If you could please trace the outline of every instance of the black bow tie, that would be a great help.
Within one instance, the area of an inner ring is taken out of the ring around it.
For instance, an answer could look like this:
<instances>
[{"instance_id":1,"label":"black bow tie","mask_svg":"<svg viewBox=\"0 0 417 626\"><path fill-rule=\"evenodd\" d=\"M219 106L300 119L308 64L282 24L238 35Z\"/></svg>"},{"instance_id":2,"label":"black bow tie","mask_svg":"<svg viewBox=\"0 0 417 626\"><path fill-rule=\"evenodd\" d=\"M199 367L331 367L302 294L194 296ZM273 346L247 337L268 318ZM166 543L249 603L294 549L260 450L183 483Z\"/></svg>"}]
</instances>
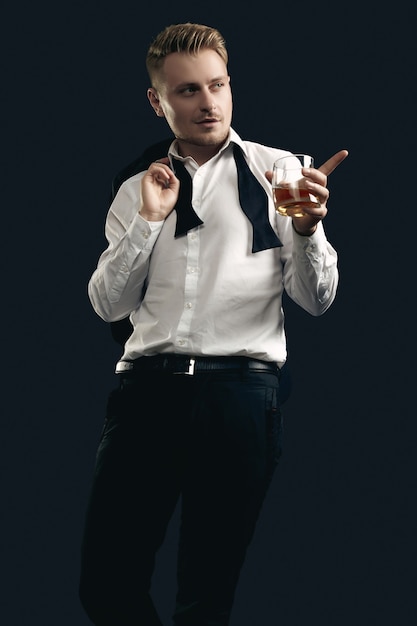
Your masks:
<instances>
[{"instance_id":1,"label":"black bow tie","mask_svg":"<svg viewBox=\"0 0 417 626\"><path fill-rule=\"evenodd\" d=\"M263 250L282 246L281 242L270 224L268 214L268 197L263 187L251 171L245 159L240 146L234 143L233 150L238 176L239 196L241 207L253 226L253 244L252 249L253 253ZM185 234L191 229L204 223L192 208L192 180L181 160L174 159L175 173L180 182L179 196L175 208L177 215L177 221L175 233L175 237Z\"/></svg>"},{"instance_id":2,"label":"black bow tie","mask_svg":"<svg viewBox=\"0 0 417 626\"><path fill-rule=\"evenodd\" d=\"M192 206L192 179L182 162L177 159L174 159L175 173L180 182L180 187L178 197L175 207L177 215L177 220L176 224L175 237L177 237L187 233L187 231L204 223L197 215Z\"/></svg>"}]
</instances>

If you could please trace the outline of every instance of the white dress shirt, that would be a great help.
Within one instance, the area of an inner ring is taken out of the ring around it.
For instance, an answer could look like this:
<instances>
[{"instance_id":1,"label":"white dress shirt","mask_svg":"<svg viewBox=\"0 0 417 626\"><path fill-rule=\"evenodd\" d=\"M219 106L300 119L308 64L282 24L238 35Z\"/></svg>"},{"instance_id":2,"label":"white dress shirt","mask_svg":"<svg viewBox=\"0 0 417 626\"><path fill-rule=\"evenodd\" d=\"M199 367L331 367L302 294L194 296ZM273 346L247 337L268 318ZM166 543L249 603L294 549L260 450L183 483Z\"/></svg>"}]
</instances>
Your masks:
<instances>
[{"instance_id":1,"label":"white dress shirt","mask_svg":"<svg viewBox=\"0 0 417 626\"><path fill-rule=\"evenodd\" d=\"M133 326L133 333L126 343L122 359L128 360L160 353L175 353L196 356L240 355L275 362L282 366L287 357L282 304L283 289L300 306L313 315L323 314L334 300L338 282L337 254L326 238L322 222L311 237L302 237L293 230L291 218L278 215L274 208L271 188L263 172L272 169L273 162L286 151L243 140L231 128L229 140L218 154L200 167L190 156L182 160L193 179L193 207L204 224L175 239L176 211L161 222L148 222L140 216L142 172L126 180L121 186L108 212L105 229L108 246L99 258L98 265L89 282L88 291L93 308L104 321L111 322L129 316ZM231 142L239 143L251 169L268 193L270 221L282 243L282 247L252 253L252 226L239 205L236 169ZM178 156L174 140L169 152L170 156Z\"/></svg>"}]
</instances>

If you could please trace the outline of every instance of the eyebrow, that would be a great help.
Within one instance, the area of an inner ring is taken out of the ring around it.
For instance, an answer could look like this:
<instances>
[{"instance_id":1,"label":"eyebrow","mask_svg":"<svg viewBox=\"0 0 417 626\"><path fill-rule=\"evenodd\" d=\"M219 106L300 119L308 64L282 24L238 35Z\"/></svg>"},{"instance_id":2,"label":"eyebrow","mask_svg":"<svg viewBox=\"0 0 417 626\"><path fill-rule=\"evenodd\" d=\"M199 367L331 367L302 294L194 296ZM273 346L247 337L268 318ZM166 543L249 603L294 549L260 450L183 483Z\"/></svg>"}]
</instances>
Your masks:
<instances>
[{"instance_id":1,"label":"eyebrow","mask_svg":"<svg viewBox=\"0 0 417 626\"><path fill-rule=\"evenodd\" d=\"M197 87L201 84L200 83L192 82L183 82L185 83L181 83L176 86L177 89L180 89L188 87ZM209 80L207 84L212 84L221 81L225 82L227 78L226 74L221 76L215 77Z\"/></svg>"}]
</instances>

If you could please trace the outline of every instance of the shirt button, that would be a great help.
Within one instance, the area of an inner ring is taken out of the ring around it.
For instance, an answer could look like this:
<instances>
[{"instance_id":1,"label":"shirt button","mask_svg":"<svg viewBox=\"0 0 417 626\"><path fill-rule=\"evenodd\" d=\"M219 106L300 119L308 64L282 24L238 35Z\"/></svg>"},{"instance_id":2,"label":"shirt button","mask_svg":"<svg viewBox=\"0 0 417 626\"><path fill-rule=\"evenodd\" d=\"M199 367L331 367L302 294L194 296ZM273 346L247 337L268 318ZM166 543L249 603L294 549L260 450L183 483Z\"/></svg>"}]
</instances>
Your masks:
<instances>
[{"instance_id":1,"label":"shirt button","mask_svg":"<svg viewBox=\"0 0 417 626\"><path fill-rule=\"evenodd\" d=\"M142 235L144 239L149 239L149 233L147 232L142 232Z\"/></svg>"},{"instance_id":2,"label":"shirt button","mask_svg":"<svg viewBox=\"0 0 417 626\"><path fill-rule=\"evenodd\" d=\"M191 309L193 305L192 304L191 302L187 302L185 305L186 310L187 309Z\"/></svg>"},{"instance_id":3,"label":"shirt button","mask_svg":"<svg viewBox=\"0 0 417 626\"><path fill-rule=\"evenodd\" d=\"M178 343L179 347L180 346L186 345L184 344L186 343L184 339L179 339L177 343Z\"/></svg>"}]
</instances>

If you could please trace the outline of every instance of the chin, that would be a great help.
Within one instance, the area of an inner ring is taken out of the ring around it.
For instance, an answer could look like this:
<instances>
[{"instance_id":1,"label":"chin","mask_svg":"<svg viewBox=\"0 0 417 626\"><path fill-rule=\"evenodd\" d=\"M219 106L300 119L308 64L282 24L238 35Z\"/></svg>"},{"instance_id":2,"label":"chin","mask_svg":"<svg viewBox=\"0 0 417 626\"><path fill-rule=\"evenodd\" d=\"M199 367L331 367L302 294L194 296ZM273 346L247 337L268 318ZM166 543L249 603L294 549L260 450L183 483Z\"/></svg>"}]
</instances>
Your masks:
<instances>
[{"instance_id":1,"label":"chin","mask_svg":"<svg viewBox=\"0 0 417 626\"><path fill-rule=\"evenodd\" d=\"M215 130L209 130L209 129L204 132L194 137L195 142L201 145L210 146L221 144L225 142L229 134L229 130L221 130L223 131Z\"/></svg>"}]
</instances>

